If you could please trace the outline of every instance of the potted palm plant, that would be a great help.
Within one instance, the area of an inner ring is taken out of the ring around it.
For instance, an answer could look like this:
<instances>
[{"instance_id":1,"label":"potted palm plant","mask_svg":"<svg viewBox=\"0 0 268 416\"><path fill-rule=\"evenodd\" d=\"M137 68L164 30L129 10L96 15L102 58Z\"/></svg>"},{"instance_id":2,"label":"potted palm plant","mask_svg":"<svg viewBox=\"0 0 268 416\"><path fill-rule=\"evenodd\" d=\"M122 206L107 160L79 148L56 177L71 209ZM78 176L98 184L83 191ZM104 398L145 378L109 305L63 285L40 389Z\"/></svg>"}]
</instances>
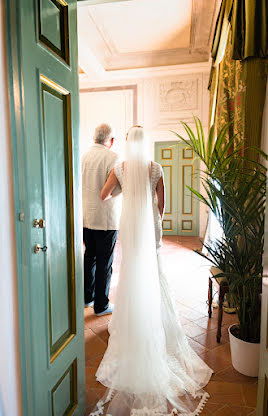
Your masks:
<instances>
[{"instance_id":1,"label":"potted palm plant","mask_svg":"<svg viewBox=\"0 0 268 416\"><path fill-rule=\"evenodd\" d=\"M173 132L192 149L200 160L204 163L205 169L200 173L204 191L201 193L194 189L188 187L198 199L208 206L219 222L222 232L222 236L214 241L203 243L208 255L198 250L199 255L209 258L211 264L222 271L213 277L225 277L234 303L238 318L238 323L229 328L232 362L235 369L246 375L257 376L258 371L260 332L260 306L262 282L262 259L264 239L264 221L266 194L266 169L263 164L243 158L245 147L244 143L238 143L235 136L227 140L227 132L230 125L224 126L215 139L214 125L210 130L206 141L200 119L194 118L196 129L196 135L186 123L182 123L187 135L187 140L178 133ZM267 156L260 149L254 148L258 154L267 159Z\"/></svg>"}]
</instances>

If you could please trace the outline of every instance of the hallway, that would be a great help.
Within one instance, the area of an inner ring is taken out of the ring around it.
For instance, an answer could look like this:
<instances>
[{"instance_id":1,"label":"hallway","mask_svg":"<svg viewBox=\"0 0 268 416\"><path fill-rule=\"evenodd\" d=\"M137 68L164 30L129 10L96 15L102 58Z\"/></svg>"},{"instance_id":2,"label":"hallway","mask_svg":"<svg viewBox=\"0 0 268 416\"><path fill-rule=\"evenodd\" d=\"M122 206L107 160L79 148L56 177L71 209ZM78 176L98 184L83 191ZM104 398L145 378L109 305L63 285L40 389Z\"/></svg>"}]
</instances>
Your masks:
<instances>
[{"instance_id":1,"label":"hallway","mask_svg":"<svg viewBox=\"0 0 268 416\"><path fill-rule=\"evenodd\" d=\"M209 264L192 250L201 247L199 237L186 237L168 236L163 239L162 253L169 283L175 297L182 325L192 347L209 366L214 370L214 374L206 389L211 396L201 416L252 416L256 414L257 379L244 376L235 371L232 366L229 346L228 327L237 320L235 315L223 314L222 338L220 344L216 343L217 309L213 309L213 314L210 321L207 314L207 293ZM85 323L86 388L87 398L87 408L89 412L103 394L105 388L95 380L95 374L98 366L106 349L108 338L107 326L109 321L109 317L95 317L92 308L84 309ZM111 301L113 301L119 272L120 256L120 244L117 243L111 287Z\"/></svg>"}]
</instances>

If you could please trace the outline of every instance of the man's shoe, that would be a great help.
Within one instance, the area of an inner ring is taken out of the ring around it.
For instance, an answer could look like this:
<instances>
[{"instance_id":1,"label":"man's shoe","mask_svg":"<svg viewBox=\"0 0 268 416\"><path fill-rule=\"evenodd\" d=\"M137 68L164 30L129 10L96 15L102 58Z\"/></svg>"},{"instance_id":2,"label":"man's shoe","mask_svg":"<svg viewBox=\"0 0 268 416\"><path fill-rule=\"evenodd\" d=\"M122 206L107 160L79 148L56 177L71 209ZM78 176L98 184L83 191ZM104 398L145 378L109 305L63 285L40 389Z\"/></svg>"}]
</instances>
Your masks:
<instances>
[{"instance_id":1,"label":"man's shoe","mask_svg":"<svg viewBox=\"0 0 268 416\"><path fill-rule=\"evenodd\" d=\"M109 304L108 308L104 310L105 311L99 313L95 313L96 316L102 316L110 314L112 314L114 307L114 305L110 303Z\"/></svg>"},{"instance_id":2,"label":"man's shoe","mask_svg":"<svg viewBox=\"0 0 268 416\"><path fill-rule=\"evenodd\" d=\"M94 301L92 301L88 303L85 303L84 307L86 308L91 307L95 306L94 305Z\"/></svg>"}]
</instances>

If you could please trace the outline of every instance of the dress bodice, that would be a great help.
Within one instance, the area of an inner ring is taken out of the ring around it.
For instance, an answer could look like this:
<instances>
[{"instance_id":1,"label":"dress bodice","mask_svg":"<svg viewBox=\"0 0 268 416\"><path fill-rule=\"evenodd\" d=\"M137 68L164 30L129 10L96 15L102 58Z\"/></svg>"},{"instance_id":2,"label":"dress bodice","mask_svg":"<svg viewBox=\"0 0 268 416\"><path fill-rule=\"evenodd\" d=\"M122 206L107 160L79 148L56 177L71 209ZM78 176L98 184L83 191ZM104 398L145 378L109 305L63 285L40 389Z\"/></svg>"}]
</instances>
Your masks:
<instances>
[{"instance_id":1,"label":"dress bodice","mask_svg":"<svg viewBox=\"0 0 268 416\"><path fill-rule=\"evenodd\" d=\"M156 162L152 161L151 166L151 175L150 177L151 181L152 201L154 218L156 245L157 250L161 246L162 236L162 222L157 203L156 192L156 188L159 180L163 175L163 170L161 165ZM123 163L117 164L114 169L114 172L117 178L122 189L124 196L124 170Z\"/></svg>"},{"instance_id":2,"label":"dress bodice","mask_svg":"<svg viewBox=\"0 0 268 416\"><path fill-rule=\"evenodd\" d=\"M152 161L151 166L151 183L152 195L154 198L158 181L163 175L163 173L162 166L156 162ZM123 191L124 185L124 177L123 173L124 173L123 163L122 163L115 165L114 171L122 189Z\"/></svg>"}]
</instances>

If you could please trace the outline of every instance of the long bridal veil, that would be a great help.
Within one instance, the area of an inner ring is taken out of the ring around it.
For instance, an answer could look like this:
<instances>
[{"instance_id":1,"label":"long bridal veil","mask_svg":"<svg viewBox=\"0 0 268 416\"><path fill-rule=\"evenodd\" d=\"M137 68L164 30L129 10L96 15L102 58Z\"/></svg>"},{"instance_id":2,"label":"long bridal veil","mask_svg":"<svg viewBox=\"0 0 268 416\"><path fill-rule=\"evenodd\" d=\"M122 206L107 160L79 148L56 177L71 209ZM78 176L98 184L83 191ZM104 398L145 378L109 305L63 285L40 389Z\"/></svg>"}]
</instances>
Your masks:
<instances>
[{"instance_id":1,"label":"long bridal veil","mask_svg":"<svg viewBox=\"0 0 268 416\"><path fill-rule=\"evenodd\" d=\"M130 416L199 415L208 396L202 389L207 383L213 371L192 351L182 330L171 298L159 256L156 253L150 174L150 164L143 129L136 127L130 130L126 144L126 154L123 177L123 203L120 227L120 239L122 247L122 260L114 310L109 327L110 336L106 352L96 374L97 380L107 387L107 391L90 416L105 414L111 416Z\"/></svg>"}]
</instances>

